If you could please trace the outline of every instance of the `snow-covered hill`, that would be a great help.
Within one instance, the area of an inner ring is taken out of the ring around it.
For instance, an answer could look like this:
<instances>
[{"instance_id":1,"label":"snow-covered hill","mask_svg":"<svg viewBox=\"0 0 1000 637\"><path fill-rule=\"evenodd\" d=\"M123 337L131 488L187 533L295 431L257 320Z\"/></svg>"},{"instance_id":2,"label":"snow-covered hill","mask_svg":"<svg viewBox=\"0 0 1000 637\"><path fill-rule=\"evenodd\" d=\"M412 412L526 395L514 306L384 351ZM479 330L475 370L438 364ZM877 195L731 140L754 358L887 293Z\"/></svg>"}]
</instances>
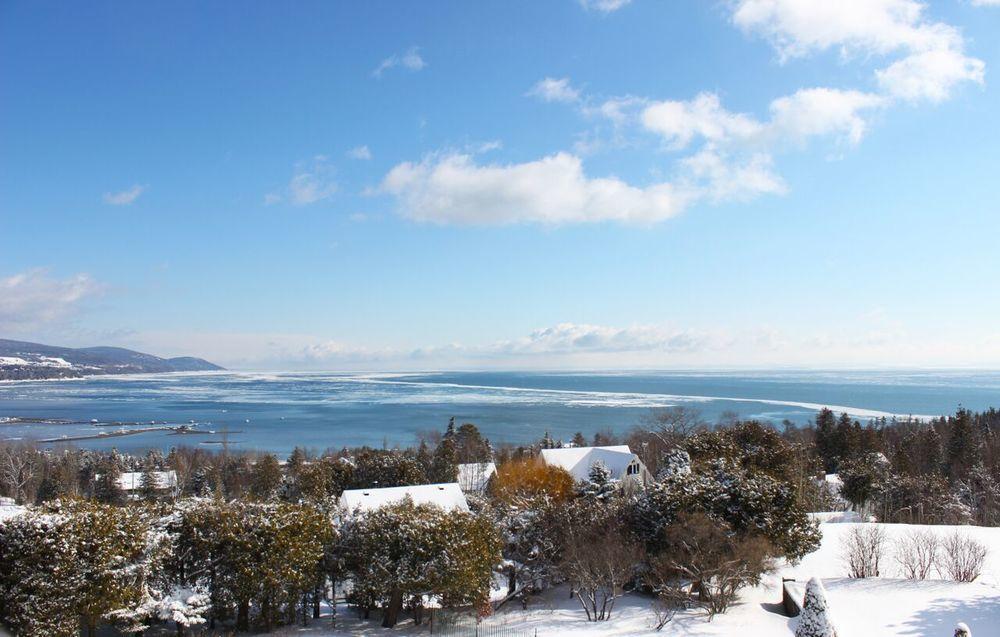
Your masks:
<instances>
[{"instance_id":1,"label":"snow-covered hill","mask_svg":"<svg viewBox=\"0 0 1000 637\"><path fill-rule=\"evenodd\" d=\"M0 380L15 380L57 378L72 378L90 375L105 374L154 373L181 371L202 371L219 370L223 368L202 359L189 357L163 358L122 348L108 347L76 348L59 347L27 342L0 339Z\"/></svg>"}]
</instances>

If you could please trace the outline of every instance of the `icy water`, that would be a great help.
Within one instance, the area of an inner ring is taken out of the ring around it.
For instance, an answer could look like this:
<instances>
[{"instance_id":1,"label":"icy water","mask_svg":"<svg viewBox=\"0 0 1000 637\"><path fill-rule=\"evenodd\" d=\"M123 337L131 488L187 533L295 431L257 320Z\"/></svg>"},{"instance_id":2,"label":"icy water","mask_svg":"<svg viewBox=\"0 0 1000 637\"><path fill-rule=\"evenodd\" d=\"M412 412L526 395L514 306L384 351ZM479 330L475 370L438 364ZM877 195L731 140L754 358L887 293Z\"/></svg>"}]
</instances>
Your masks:
<instances>
[{"instance_id":1,"label":"icy water","mask_svg":"<svg viewBox=\"0 0 1000 637\"><path fill-rule=\"evenodd\" d=\"M806 424L823 405L863 419L885 415L933 416L953 412L959 404L975 410L1000 405L1000 372L786 372L499 373L491 372L403 374L272 373L226 372L90 378L79 380L0 383L0 424L0 439L74 438L105 433L102 438L74 441L77 446L131 450L189 445L218 446L225 428L225 440L235 448L269 450L285 454L298 445L316 449L360 445L411 445L420 430L443 429L449 418L474 423L493 441L518 443L536 440L547 430L555 437L568 438L578 430L589 436L599 430L624 431L642 422L654 409L678 405L698 409L708 421L727 412L778 423L785 419ZM202 434L180 435L165 430L115 437L121 426L94 426L90 421L138 423L124 428L195 422ZM71 422L11 423L12 417Z\"/></svg>"}]
</instances>

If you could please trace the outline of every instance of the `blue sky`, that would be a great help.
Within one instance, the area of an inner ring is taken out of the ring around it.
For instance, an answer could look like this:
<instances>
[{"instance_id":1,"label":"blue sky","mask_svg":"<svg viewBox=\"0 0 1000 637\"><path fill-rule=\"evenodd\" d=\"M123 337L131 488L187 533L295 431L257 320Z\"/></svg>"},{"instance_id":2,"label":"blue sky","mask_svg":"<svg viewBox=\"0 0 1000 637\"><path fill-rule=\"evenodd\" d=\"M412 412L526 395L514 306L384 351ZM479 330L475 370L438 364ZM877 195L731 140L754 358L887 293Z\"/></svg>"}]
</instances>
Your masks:
<instances>
[{"instance_id":1,"label":"blue sky","mask_svg":"<svg viewBox=\"0 0 1000 637\"><path fill-rule=\"evenodd\" d=\"M116 344L166 355L197 354L234 367L324 369L999 366L1000 260L995 247L1000 231L1000 98L992 72L1000 62L1000 4L994 0L697 1L553 0L545 2L326 3L2 3L0 11L0 336L71 345Z\"/></svg>"}]
</instances>

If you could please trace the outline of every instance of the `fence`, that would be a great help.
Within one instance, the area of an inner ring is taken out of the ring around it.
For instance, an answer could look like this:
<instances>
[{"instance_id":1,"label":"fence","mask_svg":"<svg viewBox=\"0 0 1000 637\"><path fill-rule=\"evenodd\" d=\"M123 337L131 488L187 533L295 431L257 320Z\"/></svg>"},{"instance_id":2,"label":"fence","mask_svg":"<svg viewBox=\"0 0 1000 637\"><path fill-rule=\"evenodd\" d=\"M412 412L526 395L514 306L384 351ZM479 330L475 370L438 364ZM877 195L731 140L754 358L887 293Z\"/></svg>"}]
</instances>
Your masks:
<instances>
[{"instance_id":1,"label":"fence","mask_svg":"<svg viewBox=\"0 0 1000 637\"><path fill-rule=\"evenodd\" d=\"M439 614L433 621L429 633L442 637L538 637L538 631L534 628L522 628L514 627L504 622L502 617L489 617L478 622L468 615L457 615Z\"/></svg>"}]
</instances>

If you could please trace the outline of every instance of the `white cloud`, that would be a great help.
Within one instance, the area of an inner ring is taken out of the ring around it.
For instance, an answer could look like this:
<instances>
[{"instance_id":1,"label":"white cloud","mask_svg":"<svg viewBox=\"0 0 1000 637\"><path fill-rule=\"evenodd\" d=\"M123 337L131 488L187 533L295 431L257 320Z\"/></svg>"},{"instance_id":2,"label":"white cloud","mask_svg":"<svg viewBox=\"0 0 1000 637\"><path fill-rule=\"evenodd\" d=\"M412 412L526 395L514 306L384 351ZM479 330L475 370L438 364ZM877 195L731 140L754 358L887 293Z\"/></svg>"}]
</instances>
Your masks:
<instances>
[{"instance_id":1,"label":"white cloud","mask_svg":"<svg viewBox=\"0 0 1000 637\"><path fill-rule=\"evenodd\" d=\"M579 100L580 95L580 91L572 86L568 78L555 78L547 77L537 82L528 92L527 95L537 97L546 102L560 102L571 103Z\"/></svg>"},{"instance_id":2,"label":"white cloud","mask_svg":"<svg viewBox=\"0 0 1000 637\"><path fill-rule=\"evenodd\" d=\"M361 160L370 160L372 157L372 153L367 145L360 145L348 151L348 156L354 159Z\"/></svg>"},{"instance_id":3,"label":"white cloud","mask_svg":"<svg viewBox=\"0 0 1000 637\"><path fill-rule=\"evenodd\" d=\"M287 187L280 192L265 193L264 200L265 205L270 205L286 201L298 206L313 204L331 198L336 192L338 187L334 177L335 170L326 156L318 155L308 162L300 162L296 164L294 173Z\"/></svg>"},{"instance_id":4,"label":"white cloud","mask_svg":"<svg viewBox=\"0 0 1000 637\"><path fill-rule=\"evenodd\" d=\"M707 148L692 156L684 159L680 162L687 168L693 178L698 181L703 195L716 202L731 201L748 201L762 194L783 194L788 190L780 176L774 173L772 157L765 153L757 153L745 158L734 158L714 149Z\"/></svg>"},{"instance_id":5,"label":"white cloud","mask_svg":"<svg viewBox=\"0 0 1000 637\"><path fill-rule=\"evenodd\" d=\"M0 278L0 333L10 333L23 332L66 320L75 315L83 304L103 291L103 287L88 275L83 273L64 279L51 278L45 269L33 269L5 278Z\"/></svg>"},{"instance_id":6,"label":"white cloud","mask_svg":"<svg viewBox=\"0 0 1000 637\"><path fill-rule=\"evenodd\" d=\"M678 149L685 148L697 135L710 142L718 142L734 139L745 139L760 133L761 125L752 118L743 114L730 112L721 107L718 95L703 92L690 101L675 101L671 100L653 103L645 108L642 113L642 122L646 128L661 135L671 148Z\"/></svg>"},{"instance_id":7,"label":"white cloud","mask_svg":"<svg viewBox=\"0 0 1000 637\"><path fill-rule=\"evenodd\" d=\"M137 184L128 189L118 192L108 192L103 195L104 202L110 205L122 206L131 204L142 195L147 186Z\"/></svg>"},{"instance_id":8,"label":"white cloud","mask_svg":"<svg viewBox=\"0 0 1000 637\"><path fill-rule=\"evenodd\" d=\"M688 352L706 349L712 340L707 334L691 330L678 330L655 326L635 326L623 328L566 322L531 332L528 336L508 341L502 341L486 348L486 352L495 355L526 354L551 354L583 352L623 352L646 351Z\"/></svg>"},{"instance_id":9,"label":"white cloud","mask_svg":"<svg viewBox=\"0 0 1000 637\"><path fill-rule=\"evenodd\" d=\"M765 149L790 142L803 143L814 137L835 136L856 144L862 138L867 126L863 114L883 106L887 100L878 95L858 91L823 88L800 89L794 94L776 99L770 105L771 121L762 122L746 114L730 112L722 106L717 94L703 93L688 101L673 101L653 102L644 109L641 116L643 124L647 129L660 135L672 150L687 148L695 139L714 145L752 145Z\"/></svg>"},{"instance_id":10,"label":"white cloud","mask_svg":"<svg viewBox=\"0 0 1000 637\"><path fill-rule=\"evenodd\" d=\"M738 0L734 6L733 22L745 31L761 34L771 42L783 60L837 47L845 58L854 55L902 55L903 59L891 63L889 67L875 72L880 86L889 95L911 100L924 99L939 101L945 99L956 84L967 81L982 83L983 61L965 55L963 38L959 30L949 24L929 20L925 14L926 4L913 0L838 0L834 2L816 2L812 0Z\"/></svg>"},{"instance_id":11,"label":"white cloud","mask_svg":"<svg viewBox=\"0 0 1000 637\"><path fill-rule=\"evenodd\" d=\"M618 10L629 4L632 0L579 0L579 2L586 10L594 10L606 13L610 13Z\"/></svg>"},{"instance_id":12,"label":"white cloud","mask_svg":"<svg viewBox=\"0 0 1000 637\"><path fill-rule=\"evenodd\" d=\"M1000 6L1000 0L972 0L972 6Z\"/></svg>"},{"instance_id":13,"label":"white cloud","mask_svg":"<svg viewBox=\"0 0 1000 637\"><path fill-rule=\"evenodd\" d=\"M372 75L377 78L381 78L384 72L391 69L399 67L412 71L419 71L428 65L420 54L418 47L412 47L407 51L400 55L393 55L383 60L373 72Z\"/></svg>"},{"instance_id":14,"label":"white cloud","mask_svg":"<svg viewBox=\"0 0 1000 637\"><path fill-rule=\"evenodd\" d=\"M985 65L981 60L965 56L955 50L945 49L916 53L892 64L888 68L876 72L877 79L882 89L892 96L911 101L925 99L932 102L939 102L948 98L955 84L966 81L983 84Z\"/></svg>"},{"instance_id":15,"label":"white cloud","mask_svg":"<svg viewBox=\"0 0 1000 637\"><path fill-rule=\"evenodd\" d=\"M419 163L407 162L395 166L383 180L381 189L398 197L402 214L419 221L468 224L503 224L521 222L555 224L608 221L651 223L674 216L686 205L686 196L669 183L661 183L642 188L632 186L617 178L589 178L584 174L581 159L568 153L557 153L537 160L516 164L477 165L469 155L455 154L428 157Z\"/></svg>"},{"instance_id":16,"label":"white cloud","mask_svg":"<svg viewBox=\"0 0 1000 637\"><path fill-rule=\"evenodd\" d=\"M868 125L862 114L881 107L887 102L881 96L852 90L841 90L825 88L802 89L791 95L775 99L770 106L772 120L769 125L770 133L776 140L803 143L812 137L833 135L844 139L852 144L857 144L862 138Z\"/></svg>"}]
</instances>

